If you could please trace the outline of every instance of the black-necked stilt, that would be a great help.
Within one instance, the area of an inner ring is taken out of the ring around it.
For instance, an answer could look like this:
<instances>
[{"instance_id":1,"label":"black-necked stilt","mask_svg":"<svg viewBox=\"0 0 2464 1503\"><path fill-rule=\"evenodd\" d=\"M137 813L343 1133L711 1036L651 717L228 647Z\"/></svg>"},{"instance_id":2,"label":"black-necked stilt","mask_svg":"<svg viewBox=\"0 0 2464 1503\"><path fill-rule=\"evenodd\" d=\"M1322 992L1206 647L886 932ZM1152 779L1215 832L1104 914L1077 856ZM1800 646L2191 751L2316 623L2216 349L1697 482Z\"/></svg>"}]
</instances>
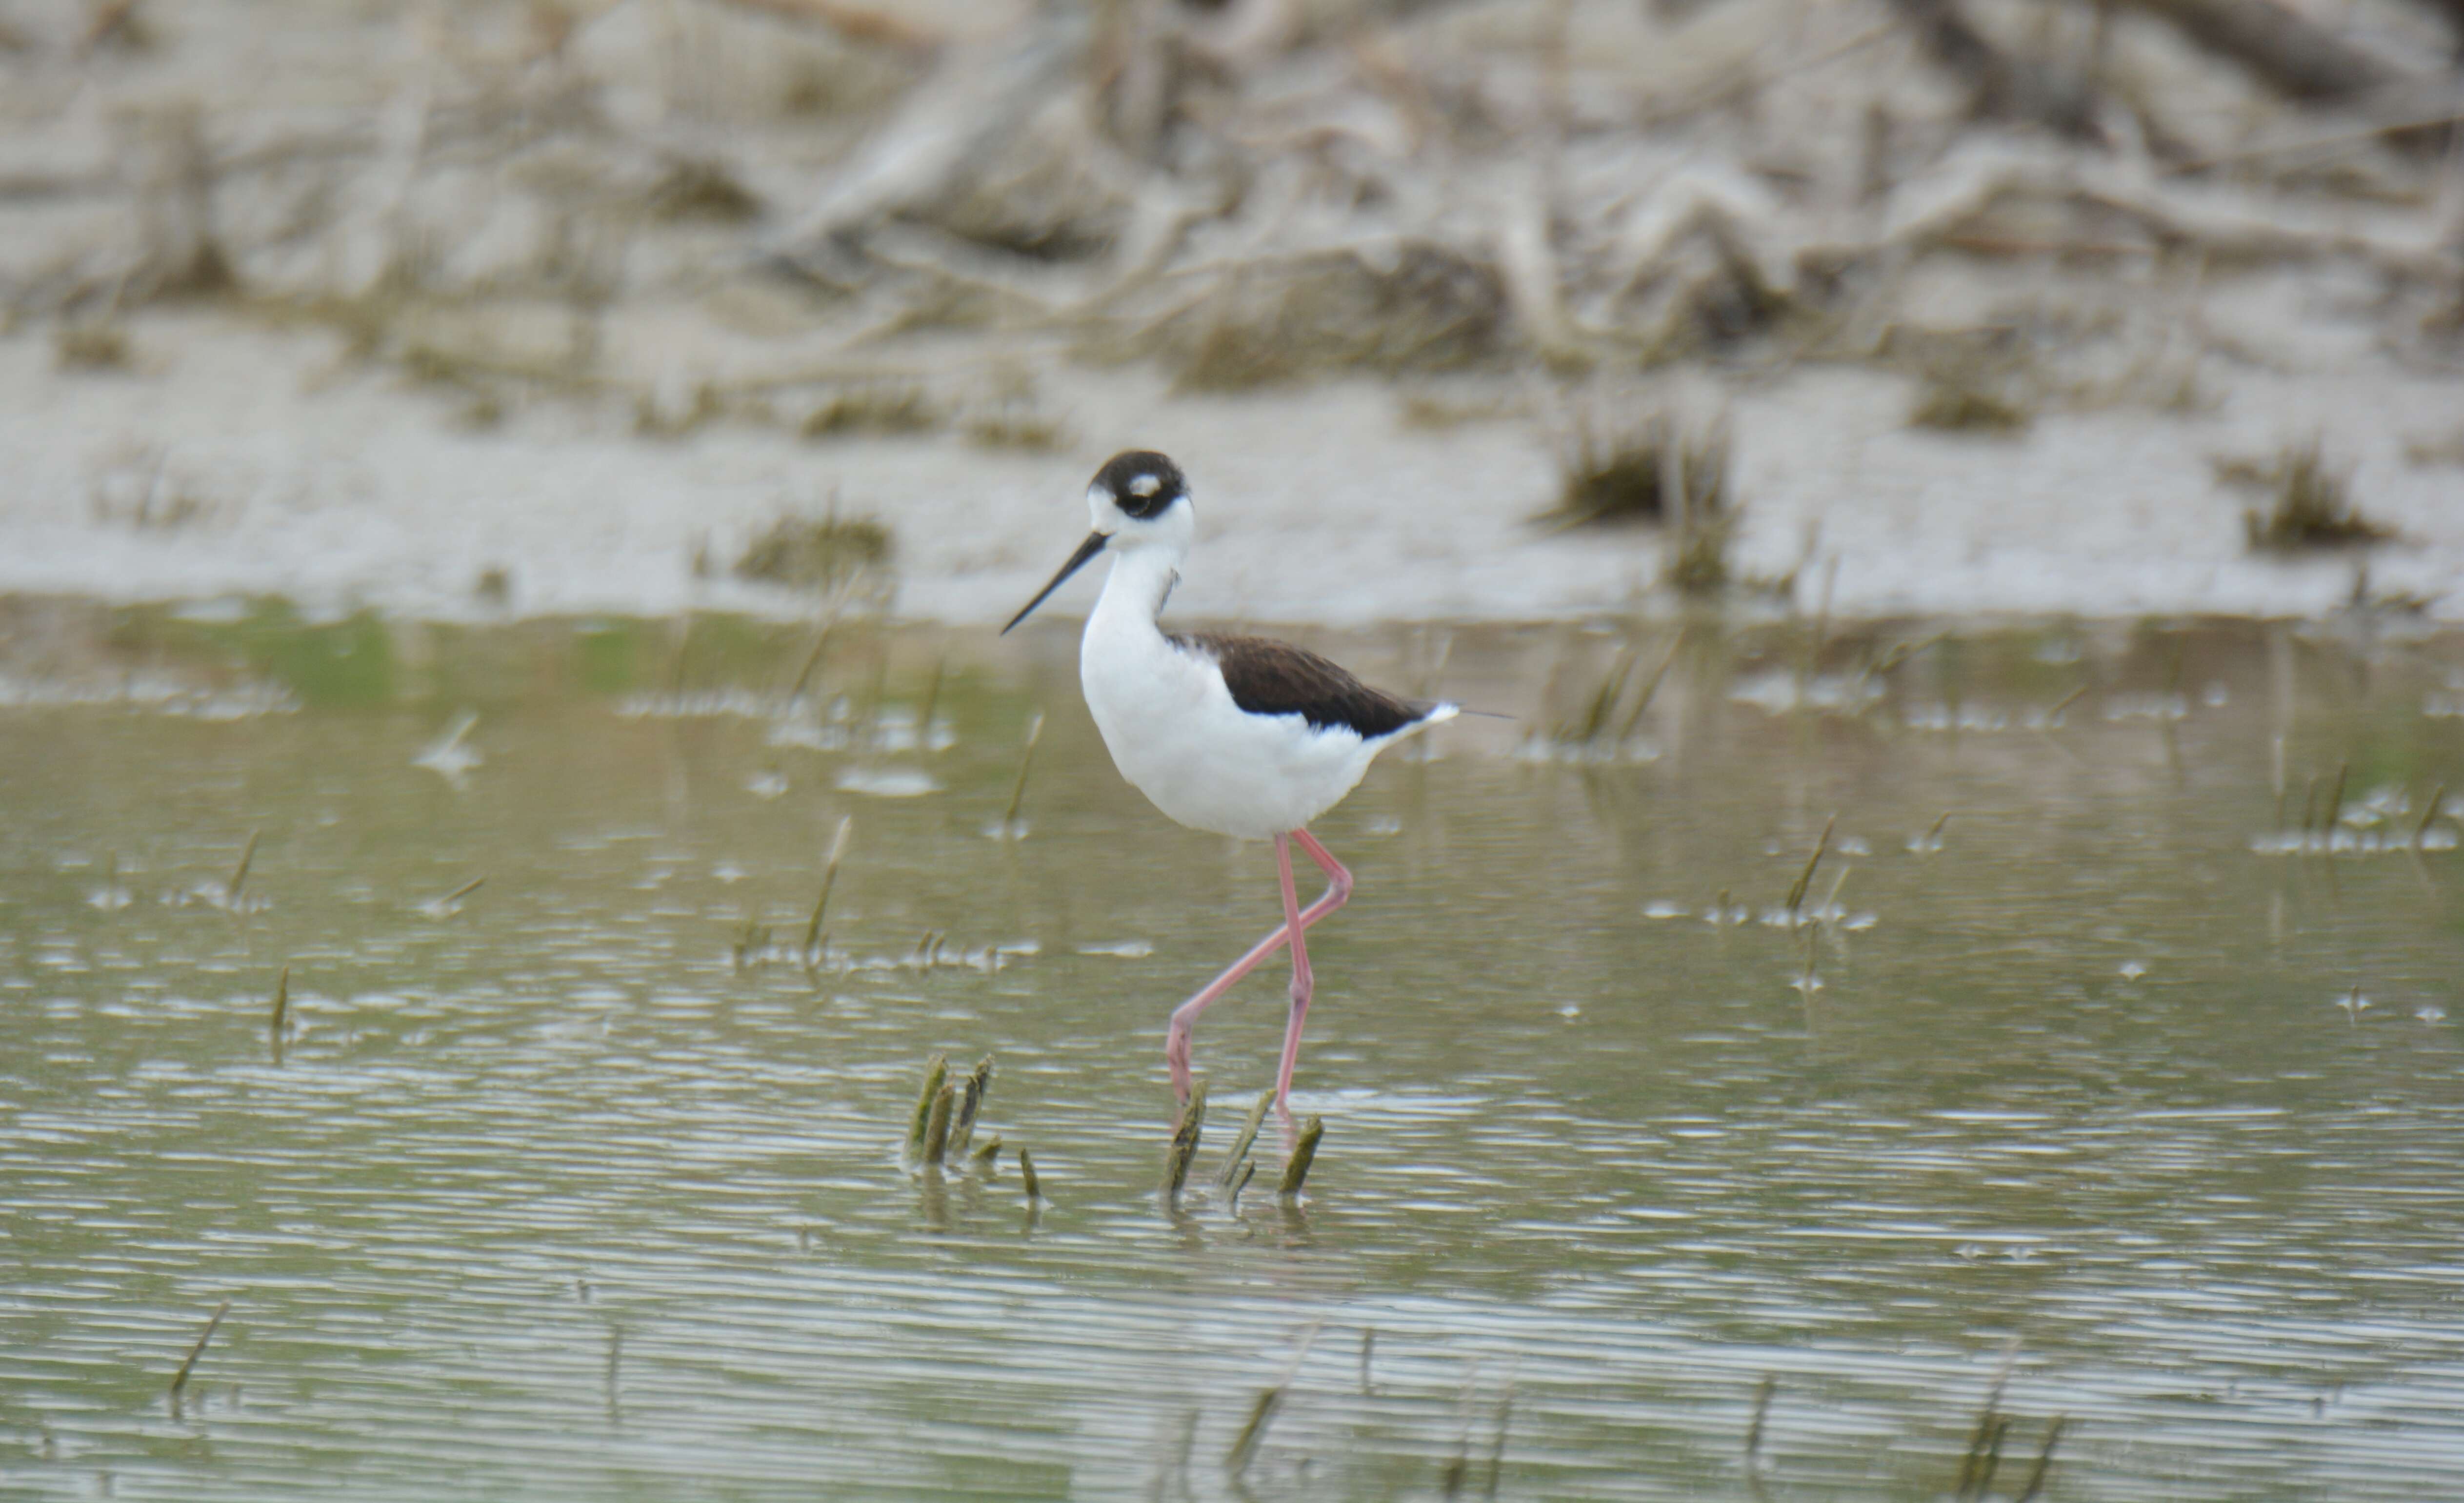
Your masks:
<instances>
[{"instance_id":1,"label":"black-necked stilt","mask_svg":"<svg viewBox=\"0 0 2464 1503\"><path fill-rule=\"evenodd\" d=\"M1095 475L1086 494L1093 530L1053 577L1002 630L1006 634L1098 553L1111 552L1114 564L1081 639L1081 676L1087 703L1119 772L1168 816L1189 827L1243 839L1273 839L1286 922L1172 1013L1165 1053L1177 1095L1187 1100L1192 1032L1199 1013L1287 942L1291 949L1290 1012L1276 1086L1277 1105L1287 1103L1313 984L1303 933L1348 900L1353 879L1305 826L1345 797L1386 746L1460 712L1454 704L1407 701L1366 686L1343 668L1315 654L1274 640L1206 633L1165 633L1156 621L1194 537L1193 505L1182 471L1160 452L1130 451L1113 456ZM1330 887L1305 910L1297 903L1290 852L1294 840L1326 874Z\"/></svg>"}]
</instances>

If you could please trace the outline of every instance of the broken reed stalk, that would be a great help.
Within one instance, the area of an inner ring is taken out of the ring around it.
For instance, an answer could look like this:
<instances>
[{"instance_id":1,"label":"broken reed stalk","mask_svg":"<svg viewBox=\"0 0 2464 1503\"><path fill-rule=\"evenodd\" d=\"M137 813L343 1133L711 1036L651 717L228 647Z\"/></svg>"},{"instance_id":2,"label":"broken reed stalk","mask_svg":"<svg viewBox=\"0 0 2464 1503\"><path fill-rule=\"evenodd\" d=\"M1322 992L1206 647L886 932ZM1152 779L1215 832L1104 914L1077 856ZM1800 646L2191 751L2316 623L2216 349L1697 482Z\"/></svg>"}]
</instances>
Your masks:
<instances>
[{"instance_id":1,"label":"broken reed stalk","mask_svg":"<svg viewBox=\"0 0 2464 1503\"><path fill-rule=\"evenodd\" d=\"M1856 868L1849 866L1841 869L1825 898L1815 910L1817 921L1821 916L1837 912L1837 900L1846 881Z\"/></svg>"},{"instance_id":2,"label":"broken reed stalk","mask_svg":"<svg viewBox=\"0 0 2464 1503\"><path fill-rule=\"evenodd\" d=\"M2057 1443L2066 1426L2066 1415L2056 1415L2050 1423L2037 1459L2022 1490L2015 1497L2014 1503L2033 1503L2038 1496L2046 1480Z\"/></svg>"},{"instance_id":3,"label":"broken reed stalk","mask_svg":"<svg viewBox=\"0 0 2464 1503\"><path fill-rule=\"evenodd\" d=\"M907 1143L907 1151L910 1158L915 1158L922 1153L932 1113L944 1084L948 1069L946 1056L936 1053L929 1061L913 1117Z\"/></svg>"},{"instance_id":4,"label":"broken reed stalk","mask_svg":"<svg viewBox=\"0 0 2464 1503\"><path fill-rule=\"evenodd\" d=\"M944 654L937 657L921 704L916 724L917 751L931 752L931 730L945 675L947 660Z\"/></svg>"},{"instance_id":5,"label":"broken reed stalk","mask_svg":"<svg viewBox=\"0 0 2464 1503\"><path fill-rule=\"evenodd\" d=\"M1041 1189L1040 1180L1029 1150L1023 1148L1017 1154L1023 1176L1024 1192L1030 1206L1045 1198Z\"/></svg>"},{"instance_id":6,"label":"broken reed stalk","mask_svg":"<svg viewBox=\"0 0 2464 1503\"><path fill-rule=\"evenodd\" d=\"M1620 644L1609 669L1579 720L1569 722L1560 738L1573 746L1588 746L1598 737L1622 694L1636 661L1631 646Z\"/></svg>"},{"instance_id":7,"label":"broken reed stalk","mask_svg":"<svg viewBox=\"0 0 2464 1503\"><path fill-rule=\"evenodd\" d=\"M1284 1396L1285 1390L1281 1384L1261 1389L1243 1425L1227 1451L1224 1462L1225 1471L1237 1475L1244 1470L1264 1438L1270 1422Z\"/></svg>"},{"instance_id":8,"label":"broken reed stalk","mask_svg":"<svg viewBox=\"0 0 2464 1503\"><path fill-rule=\"evenodd\" d=\"M876 652L874 669L859 722L865 729L865 743L878 750L881 744L881 714L885 700L891 650L891 622L885 619L875 624Z\"/></svg>"},{"instance_id":9,"label":"broken reed stalk","mask_svg":"<svg viewBox=\"0 0 2464 1503\"><path fill-rule=\"evenodd\" d=\"M1488 1457L1483 1492L1484 1498L1494 1499L1498 1493L1504 1458L1508 1439L1514 1395L1510 1368L1508 1378L1499 1400L1496 1426Z\"/></svg>"},{"instance_id":10,"label":"broken reed stalk","mask_svg":"<svg viewBox=\"0 0 2464 1503\"><path fill-rule=\"evenodd\" d=\"M1976 1422L1954 1492L1958 1503L1974 1503L1983 1497L1998 1462L2002 1432L2009 1423L1998 1408L2020 1344L2015 1337L2006 1346Z\"/></svg>"},{"instance_id":11,"label":"broken reed stalk","mask_svg":"<svg viewBox=\"0 0 2464 1503\"><path fill-rule=\"evenodd\" d=\"M733 966L739 971L763 963L763 953L769 948L771 930L756 918L748 916L743 926L737 933L732 945Z\"/></svg>"},{"instance_id":12,"label":"broken reed stalk","mask_svg":"<svg viewBox=\"0 0 2464 1503\"><path fill-rule=\"evenodd\" d=\"M964 1153L972 1140L977 1116L988 1088L993 1072L993 1056L988 1054L980 1059L965 1081L955 1119L951 1126L947 1152L953 1156Z\"/></svg>"},{"instance_id":13,"label":"broken reed stalk","mask_svg":"<svg viewBox=\"0 0 2464 1503\"><path fill-rule=\"evenodd\" d=\"M209 1318L181 1363L168 1386L168 1396L175 1402L179 1399L195 1367L231 1306L231 1300L224 1299Z\"/></svg>"},{"instance_id":14,"label":"broken reed stalk","mask_svg":"<svg viewBox=\"0 0 2464 1503\"><path fill-rule=\"evenodd\" d=\"M1744 1452L1749 1469L1757 1466L1770 1405L1776 1389L1776 1375L1765 1374L1758 1385L1745 1441Z\"/></svg>"},{"instance_id":15,"label":"broken reed stalk","mask_svg":"<svg viewBox=\"0 0 2464 1503\"><path fill-rule=\"evenodd\" d=\"M837 616L835 611L824 621L811 648L791 684L786 699L790 704L802 696L811 676L825 654L837 622Z\"/></svg>"},{"instance_id":16,"label":"broken reed stalk","mask_svg":"<svg viewBox=\"0 0 2464 1503\"><path fill-rule=\"evenodd\" d=\"M1940 834L1953 812L1947 809L1927 830L1924 839L1925 845L1929 849L1938 848Z\"/></svg>"},{"instance_id":17,"label":"broken reed stalk","mask_svg":"<svg viewBox=\"0 0 2464 1503\"><path fill-rule=\"evenodd\" d=\"M1442 1497L1452 1499L1459 1495L1469 1471L1475 1407L1481 1377L1481 1364L1476 1359L1471 1364L1463 1384L1458 1409L1460 1427L1459 1438L1453 1458L1440 1474L1440 1491Z\"/></svg>"},{"instance_id":18,"label":"broken reed stalk","mask_svg":"<svg viewBox=\"0 0 2464 1503\"><path fill-rule=\"evenodd\" d=\"M688 651L695 624L695 611L690 605L681 611L676 621L676 632L670 666L667 696L671 706L680 700Z\"/></svg>"},{"instance_id":19,"label":"broken reed stalk","mask_svg":"<svg viewBox=\"0 0 2464 1503\"><path fill-rule=\"evenodd\" d=\"M1272 1103L1274 1092L1269 1088L1262 1092L1237 1135L1217 1178L1219 1187L1228 1185L1248 1158L1265 1116Z\"/></svg>"},{"instance_id":20,"label":"broken reed stalk","mask_svg":"<svg viewBox=\"0 0 2464 1503\"><path fill-rule=\"evenodd\" d=\"M1227 1207L1230 1211L1237 1215L1241 1194L1245 1189L1256 1170L1256 1159L1247 1157L1243 1163L1241 1172L1230 1187Z\"/></svg>"},{"instance_id":21,"label":"broken reed stalk","mask_svg":"<svg viewBox=\"0 0 2464 1503\"><path fill-rule=\"evenodd\" d=\"M988 1137L986 1141L973 1149L971 1156L971 1163L979 1172L989 1173L995 1169L1002 1144L1001 1137L997 1133Z\"/></svg>"},{"instance_id":22,"label":"broken reed stalk","mask_svg":"<svg viewBox=\"0 0 2464 1503\"><path fill-rule=\"evenodd\" d=\"M1949 634L1945 631L1913 643L1897 643L1870 666L1862 676L1868 678L1889 673L1915 656L1947 640Z\"/></svg>"},{"instance_id":23,"label":"broken reed stalk","mask_svg":"<svg viewBox=\"0 0 2464 1503\"><path fill-rule=\"evenodd\" d=\"M2009 1416L1997 1416L1991 1429L1984 1457L1980 1467L1973 1497L1980 1503L1991 1495L1991 1484L1997 1472L2004 1442L2013 1422Z\"/></svg>"},{"instance_id":24,"label":"broken reed stalk","mask_svg":"<svg viewBox=\"0 0 2464 1503\"><path fill-rule=\"evenodd\" d=\"M1177 1122L1166 1151L1163 1188L1166 1198L1177 1200L1185 1184L1200 1142L1206 1103L1206 1081L1202 1078L1196 1082Z\"/></svg>"},{"instance_id":25,"label":"broken reed stalk","mask_svg":"<svg viewBox=\"0 0 2464 1503\"><path fill-rule=\"evenodd\" d=\"M1629 740L1673 665L1684 642L1684 632L1681 629L1671 642L1662 659L1644 682L1638 699L1618 730L1617 740L1620 746Z\"/></svg>"},{"instance_id":26,"label":"broken reed stalk","mask_svg":"<svg viewBox=\"0 0 2464 1503\"><path fill-rule=\"evenodd\" d=\"M225 897L227 904L235 905L241 897L261 835L261 830L251 830L235 867L226 884Z\"/></svg>"},{"instance_id":27,"label":"broken reed stalk","mask_svg":"<svg viewBox=\"0 0 2464 1503\"><path fill-rule=\"evenodd\" d=\"M1991 1475L1985 1469L1989 1446L1992 1445L2001 1423L1990 1401L1988 1406L1979 1414L1967 1449L1953 1494L1958 1503L1973 1503L1981 1496L1985 1481Z\"/></svg>"},{"instance_id":28,"label":"broken reed stalk","mask_svg":"<svg viewBox=\"0 0 2464 1503\"><path fill-rule=\"evenodd\" d=\"M2412 843L2415 848L2420 847L2430 829L2438 817L2447 793L2447 785L2442 782L2436 786L2413 833Z\"/></svg>"},{"instance_id":29,"label":"broken reed stalk","mask_svg":"<svg viewBox=\"0 0 2464 1503\"><path fill-rule=\"evenodd\" d=\"M2334 828L2340 821L2343 795L2349 771L2349 761L2340 762L2328 799L2320 812L2320 830L2322 836L2332 837Z\"/></svg>"},{"instance_id":30,"label":"broken reed stalk","mask_svg":"<svg viewBox=\"0 0 2464 1503\"><path fill-rule=\"evenodd\" d=\"M928 1116L926 1131L922 1148L924 1162L937 1167L944 1163L957 1093L957 1087L943 1085L936 1094Z\"/></svg>"},{"instance_id":31,"label":"broken reed stalk","mask_svg":"<svg viewBox=\"0 0 2464 1503\"><path fill-rule=\"evenodd\" d=\"M2081 684L2057 702L2048 712L2047 725L2058 724L2066 710L2087 693L2091 686L2087 684Z\"/></svg>"},{"instance_id":32,"label":"broken reed stalk","mask_svg":"<svg viewBox=\"0 0 2464 1503\"><path fill-rule=\"evenodd\" d=\"M483 875L473 879L453 890L438 901L439 907L449 907L479 889L487 882L487 877Z\"/></svg>"},{"instance_id":33,"label":"broken reed stalk","mask_svg":"<svg viewBox=\"0 0 2464 1503\"><path fill-rule=\"evenodd\" d=\"M843 817L834 834L826 860L824 877L819 895L804 934L802 951L809 964L818 964L823 935L823 925L839 868L851 836L852 816Z\"/></svg>"},{"instance_id":34,"label":"broken reed stalk","mask_svg":"<svg viewBox=\"0 0 2464 1503\"><path fill-rule=\"evenodd\" d=\"M1837 818L1836 813L1828 817L1815 846L1805 866L1790 888L1784 905L1784 911L1793 915L1798 911L1815 872L1827 849Z\"/></svg>"},{"instance_id":35,"label":"broken reed stalk","mask_svg":"<svg viewBox=\"0 0 2464 1503\"><path fill-rule=\"evenodd\" d=\"M277 986L272 1007L270 1028L278 1044L284 1031L287 1020L289 966L285 964L281 969L277 978Z\"/></svg>"},{"instance_id":36,"label":"broken reed stalk","mask_svg":"<svg viewBox=\"0 0 2464 1503\"><path fill-rule=\"evenodd\" d=\"M1291 1156L1285 1168L1278 1188L1279 1196L1286 1199L1297 1198L1301 1193L1324 1132L1323 1117L1312 1115L1303 1126Z\"/></svg>"},{"instance_id":37,"label":"broken reed stalk","mask_svg":"<svg viewBox=\"0 0 2464 1503\"><path fill-rule=\"evenodd\" d=\"M1245 1468L1265 1437L1265 1431L1299 1368L1312 1347L1323 1325L1323 1320L1313 1320L1304 1332L1289 1361L1276 1382L1261 1390L1247 1418L1225 1455L1224 1466L1227 1473L1238 1476Z\"/></svg>"},{"instance_id":38,"label":"broken reed stalk","mask_svg":"<svg viewBox=\"0 0 2464 1503\"><path fill-rule=\"evenodd\" d=\"M1039 710L1030 719L1024 738L1021 761L1011 793L1001 819L1001 827L1004 832L1015 831L1018 813L1026 784L1034 752L1045 724L1045 714Z\"/></svg>"}]
</instances>

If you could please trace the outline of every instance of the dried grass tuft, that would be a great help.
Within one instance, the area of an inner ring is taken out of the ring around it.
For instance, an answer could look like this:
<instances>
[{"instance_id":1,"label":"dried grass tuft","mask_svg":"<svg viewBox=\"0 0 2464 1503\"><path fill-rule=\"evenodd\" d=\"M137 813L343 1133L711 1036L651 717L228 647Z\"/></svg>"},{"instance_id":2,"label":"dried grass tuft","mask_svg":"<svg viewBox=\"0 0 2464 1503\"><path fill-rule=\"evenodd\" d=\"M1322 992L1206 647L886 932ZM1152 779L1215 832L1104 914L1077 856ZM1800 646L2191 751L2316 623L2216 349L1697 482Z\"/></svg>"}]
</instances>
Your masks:
<instances>
[{"instance_id":1,"label":"dried grass tuft","mask_svg":"<svg viewBox=\"0 0 2464 1503\"><path fill-rule=\"evenodd\" d=\"M783 514L748 543L731 570L738 578L799 589L826 591L837 588L863 573L886 567L893 552L893 538L886 527L869 517L841 518L834 509L824 516Z\"/></svg>"},{"instance_id":2,"label":"dried grass tuft","mask_svg":"<svg viewBox=\"0 0 2464 1503\"><path fill-rule=\"evenodd\" d=\"M1245 391L1344 369L1393 373L1463 368L1495 359L1507 346L1507 302L1495 270L1433 243L1414 243L1381 265L1351 250L1320 252L1242 269L1226 276L1205 297L1150 331L1151 341L1133 339L1129 355L1151 353L1137 345L1150 341L1176 366L1177 391Z\"/></svg>"},{"instance_id":3,"label":"dried grass tuft","mask_svg":"<svg viewBox=\"0 0 2464 1503\"><path fill-rule=\"evenodd\" d=\"M55 332L54 341L55 364L58 370L96 373L127 371L133 367L133 350L123 329L116 323L105 321L77 321L62 324Z\"/></svg>"},{"instance_id":4,"label":"dried grass tuft","mask_svg":"<svg viewBox=\"0 0 2464 1503\"><path fill-rule=\"evenodd\" d=\"M2299 552L2366 545L2394 537L2394 531L2362 514L2351 500L2349 475L2331 467L2324 459L2316 440L2304 445L2287 446L2272 461L2223 457L2212 462L2217 478L2223 483L2269 492L2267 504L2244 511L2245 531L2251 548L2273 552Z\"/></svg>"},{"instance_id":5,"label":"dried grass tuft","mask_svg":"<svg viewBox=\"0 0 2464 1503\"><path fill-rule=\"evenodd\" d=\"M950 415L919 386L900 383L853 385L831 396L810 413L800 429L805 439L826 439L867 434L909 434L938 430L947 425Z\"/></svg>"},{"instance_id":6,"label":"dried grass tuft","mask_svg":"<svg viewBox=\"0 0 2464 1503\"><path fill-rule=\"evenodd\" d=\"M647 196L647 207L655 218L670 222L693 221L736 225L760 218L764 204L721 164L707 159L692 158L673 161L651 186Z\"/></svg>"},{"instance_id":7,"label":"dried grass tuft","mask_svg":"<svg viewBox=\"0 0 2464 1503\"><path fill-rule=\"evenodd\" d=\"M2014 433L2025 429L2034 420L2033 408L1986 385L1953 376L1936 378L1924 388L1910 412L1910 426L1959 432Z\"/></svg>"},{"instance_id":8,"label":"dried grass tuft","mask_svg":"<svg viewBox=\"0 0 2464 1503\"><path fill-rule=\"evenodd\" d=\"M1691 433L1681 433L1670 415L1660 411L1621 426L1604 428L1588 420L1578 421L1573 440L1560 454L1560 502L1535 520L1561 528L1672 521L1676 529L1662 572L1667 582L1683 592L1700 593L1725 588L1733 578L1727 555L1743 511L1729 485L1731 436L1724 420Z\"/></svg>"}]
</instances>

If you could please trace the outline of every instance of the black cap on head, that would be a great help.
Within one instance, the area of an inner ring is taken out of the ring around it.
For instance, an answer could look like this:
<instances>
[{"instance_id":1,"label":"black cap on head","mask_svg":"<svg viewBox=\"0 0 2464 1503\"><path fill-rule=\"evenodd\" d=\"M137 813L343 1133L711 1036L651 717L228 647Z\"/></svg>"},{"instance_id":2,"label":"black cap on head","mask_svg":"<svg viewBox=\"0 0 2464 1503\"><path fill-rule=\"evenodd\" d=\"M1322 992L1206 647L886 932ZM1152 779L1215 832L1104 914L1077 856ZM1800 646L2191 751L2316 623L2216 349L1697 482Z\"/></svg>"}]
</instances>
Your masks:
<instances>
[{"instance_id":1,"label":"black cap on head","mask_svg":"<svg viewBox=\"0 0 2464 1503\"><path fill-rule=\"evenodd\" d=\"M1127 515L1141 520L1159 514L1175 501L1187 495L1185 477L1174 461L1157 451L1133 450L1117 454L1099 469L1090 485L1105 490Z\"/></svg>"}]
</instances>

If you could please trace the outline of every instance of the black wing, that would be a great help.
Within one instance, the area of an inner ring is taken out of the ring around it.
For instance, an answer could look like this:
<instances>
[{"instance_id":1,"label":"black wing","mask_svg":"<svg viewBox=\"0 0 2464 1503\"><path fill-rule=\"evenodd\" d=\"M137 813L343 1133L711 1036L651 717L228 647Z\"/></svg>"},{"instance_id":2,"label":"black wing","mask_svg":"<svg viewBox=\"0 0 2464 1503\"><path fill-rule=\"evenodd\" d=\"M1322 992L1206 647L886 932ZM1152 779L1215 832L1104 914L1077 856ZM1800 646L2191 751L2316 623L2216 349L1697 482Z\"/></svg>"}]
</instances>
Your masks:
<instances>
[{"instance_id":1,"label":"black wing","mask_svg":"<svg viewBox=\"0 0 2464 1503\"><path fill-rule=\"evenodd\" d=\"M1282 642L1263 638L1206 633L1171 634L1174 644L1207 655L1217 663L1236 706L1245 712L1267 715L1301 714L1313 728L1346 727L1368 740L1394 733L1422 719L1436 706L1410 702L1368 686L1330 660Z\"/></svg>"}]
</instances>

